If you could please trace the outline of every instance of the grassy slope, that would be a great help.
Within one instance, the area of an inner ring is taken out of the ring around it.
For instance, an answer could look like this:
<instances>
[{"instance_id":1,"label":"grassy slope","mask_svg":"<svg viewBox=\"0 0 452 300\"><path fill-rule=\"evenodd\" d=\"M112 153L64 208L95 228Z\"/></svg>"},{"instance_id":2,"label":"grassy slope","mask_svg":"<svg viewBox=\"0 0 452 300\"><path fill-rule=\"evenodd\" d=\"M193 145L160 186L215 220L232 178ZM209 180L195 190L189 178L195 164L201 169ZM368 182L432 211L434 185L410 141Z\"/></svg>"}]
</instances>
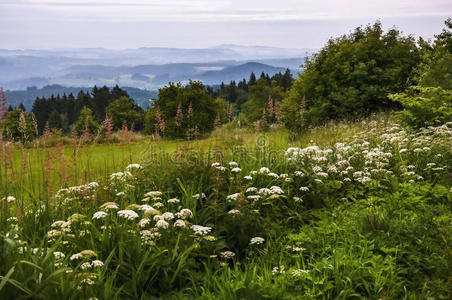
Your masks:
<instances>
[{"instance_id":1,"label":"grassy slope","mask_svg":"<svg viewBox=\"0 0 452 300\"><path fill-rule=\"evenodd\" d=\"M248 185L240 180L228 182L233 177L218 178L225 189L215 197L216 186L208 186L205 177L211 174L205 166L193 166L186 160L179 166L170 161L149 164L142 182L136 182L141 192L157 189L175 194L181 199L182 207L190 207L195 214L193 224L212 225L217 234L223 232L223 241L215 246L221 249L230 249L244 237L245 253L237 253L238 259L227 267L205 258L214 249L202 248L205 252L194 254L197 259L185 261L184 253L173 253L174 262L167 263L162 258L133 245L127 230L135 228L133 224L111 223L117 230L118 244L99 237L103 244L98 246L93 239L81 239L75 249L94 249L103 259L121 248L113 264L122 271L109 273L86 296L95 294L98 298L134 298L158 295L170 298L233 299L303 299L342 298L407 299L446 298L452 291L452 242L450 177L439 177L424 170L427 162L443 159L413 154L404 159L395 148L393 171L404 165L416 164L416 172L425 175L425 180L410 183L400 174L392 178L393 182L377 181L366 186L352 185L348 191L336 190L332 184L325 189L315 185L302 206L288 200L273 199L271 205L259 207L262 218L253 219L251 209L241 208L251 217L231 219L227 212L231 207L227 202L217 221L217 207L210 202L224 199L226 195L245 189ZM78 170L80 183L99 179L112 172L121 170L130 162L142 162L154 158L151 154L189 153L193 150L209 152L220 148L225 155L224 162L236 160L245 173L266 166L278 173L291 173L286 164L256 155L244 158L234 151L243 147L251 151L258 147L264 154L279 153L291 146L308 146L314 142L318 145L329 145L359 136L366 141L368 132L373 128L373 138L369 141L378 147L378 130L393 119L388 115L379 115L360 123L346 124L332 124L310 130L294 140L284 130L276 130L264 135L248 131L224 128L213 133L211 137L194 142L174 141L152 142L145 140L125 145L94 145L81 148ZM42 246L42 237L52 222L47 220L37 234L29 223L25 231L33 238L33 247ZM55 292L46 291L47 285L42 285L40 295L61 295L76 288L66 283ZM266 236L265 245L248 247L249 234ZM99 208L74 206L66 215L77 212L90 216ZM202 208L192 195L207 190L211 193ZM122 208L131 203L141 203L139 192L137 198L116 198ZM18 198L28 196L21 190L20 181L28 182L19 176L15 183ZM162 277L148 289L147 279L154 272ZM42 172L44 158L42 153L34 162L37 172ZM172 245L169 237L164 247L178 251L179 238L184 238L177 235L177 243ZM16 149L15 165L18 170L22 165L20 149ZM53 149L35 149L30 153L59 152ZM280 185L293 196L299 194L297 190L290 191L282 180ZM176 266L177 282L172 281L172 263ZM13 276L28 278L25 267L21 276L19 268ZM257 187L276 184L264 181L255 183ZM278 270L272 274L272 268L286 266L284 271ZM33 180L33 185L43 184L42 178ZM451 156L442 145L444 159ZM304 248L296 252L287 246ZM294 271L310 270L295 276ZM70 156L71 148L67 147L65 151ZM107 201L111 198L103 198L96 201ZM347 201L339 200L345 196L349 197ZM320 207L311 201L320 201ZM55 188L59 187L59 182L55 180ZM182 178L178 184L174 178ZM44 278L50 275L44 271ZM93 226L93 236L97 229Z\"/></svg>"}]
</instances>

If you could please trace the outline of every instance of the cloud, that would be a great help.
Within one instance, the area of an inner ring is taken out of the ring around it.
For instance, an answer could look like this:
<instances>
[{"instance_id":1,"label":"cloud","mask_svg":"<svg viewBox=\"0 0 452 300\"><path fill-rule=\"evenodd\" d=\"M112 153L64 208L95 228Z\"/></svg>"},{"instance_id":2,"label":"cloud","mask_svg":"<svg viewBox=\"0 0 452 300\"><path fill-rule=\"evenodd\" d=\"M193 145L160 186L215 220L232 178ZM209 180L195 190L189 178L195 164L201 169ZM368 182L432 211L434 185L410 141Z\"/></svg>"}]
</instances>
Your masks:
<instances>
[{"instance_id":1,"label":"cloud","mask_svg":"<svg viewBox=\"0 0 452 300\"><path fill-rule=\"evenodd\" d=\"M440 32L445 18L452 15L452 5L449 0L379 0L283 0L117 0L68 0L64 1L48 0L0 0L0 39L2 48L45 47L100 47L119 48L147 46L201 47L224 43L257 44L286 47L320 47L330 37L345 33L360 25L371 23L378 19L382 20L384 26L397 25L405 32L431 37L434 33Z\"/></svg>"},{"instance_id":2,"label":"cloud","mask_svg":"<svg viewBox=\"0 0 452 300\"><path fill-rule=\"evenodd\" d=\"M20 19L20 12L28 11L35 12L34 19L39 19L39 13L45 13L51 15L55 19L75 21L85 20L97 20L114 22L123 21L149 21L153 20L170 21L238 21L258 20L265 21L290 20L294 21L301 20L352 19L354 18L371 17L379 18L386 17L417 16L441 16L452 15L452 6L449 1L441 0L424 1L418 0L382 0L378 1L348 0L325 0L321 1L305 0L232 0L228 1L222 0L156 0L152 1L138 0L127 1L123 0L102 0L84 1L68 0L64 1L50 0L0 0L0 4L7 10L0 14L4 19Z\"/></svg>"}]
</instances>

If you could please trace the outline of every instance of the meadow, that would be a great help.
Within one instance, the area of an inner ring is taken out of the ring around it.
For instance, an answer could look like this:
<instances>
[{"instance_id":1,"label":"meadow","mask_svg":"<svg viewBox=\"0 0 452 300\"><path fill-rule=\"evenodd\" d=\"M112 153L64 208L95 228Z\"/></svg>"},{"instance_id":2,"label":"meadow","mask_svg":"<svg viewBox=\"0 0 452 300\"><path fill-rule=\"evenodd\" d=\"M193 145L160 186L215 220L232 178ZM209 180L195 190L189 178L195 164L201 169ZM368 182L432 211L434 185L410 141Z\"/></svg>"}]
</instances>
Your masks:
<instances>
[{"instance_id":1,"label":"meadow","mask_svg":"<svg viewBox=\"0 0 452 300\"><path fill-rule=\"evenodd\" d=\"M416 130L404 127L390 114L379 114L356 122L332 123L309 129L296 137L277 127L266 133L225 125L204 139L189 141L152 140L148 137L136 137L110 144L83 144L76 140L58 145L41 140L26 146L3 143L0 176L0 299L145 299L160 298L183 299L329 299L333 298L408 299L448 299L452 293L452 124L434 125Z\"/></svg>"}]
</instances>

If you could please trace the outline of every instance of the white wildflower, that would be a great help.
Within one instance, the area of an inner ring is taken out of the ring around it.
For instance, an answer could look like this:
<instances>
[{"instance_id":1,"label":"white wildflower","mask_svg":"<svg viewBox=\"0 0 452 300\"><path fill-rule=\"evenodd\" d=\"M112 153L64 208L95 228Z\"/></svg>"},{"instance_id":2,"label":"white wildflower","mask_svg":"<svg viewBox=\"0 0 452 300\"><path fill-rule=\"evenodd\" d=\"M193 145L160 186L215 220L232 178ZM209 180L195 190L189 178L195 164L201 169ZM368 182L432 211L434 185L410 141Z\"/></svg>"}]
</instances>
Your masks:
<instances>
[{"instance_id":1,"label":"white wildflower","mask_svg":"<svg viewBox=\"0 0 452 300\"><path fill-rule=\"evenodd\" d=\"M200 235L204 235L209 233L212 229L213 228L209 227L198 225L192 225L191 228L194 232L195 234Z\"/></svg>"},{"instance_id":2,"label":"white wildflower","mask_svg":"<svg viewBox=\"0 0 452 300\"><path fill-rule=\"evenodd\" d=\"M103 267L104 265L105 264L101 261L99 260L96 260L92 261L92 267Z\"/></svg>"},{"instance_id":3,"label":"white wildflower","mask_svg":"<svg viewBox=\"0 0 452 300\"><path fill-rule=\"evenodd\" d=\"M93 215L92 219L104 219L107 215L108 214L103 211L97 211L99 212L95 212Z\"/></svg>"},{"instance_id":4,"label":"white wildflower","mask_svg":"<svg viewBox=\"0 0 452 300\"><path fill-rule=\"evenodd\" d=\"M220 253L220 256L227 259L233 259L231 258L235 257L235 253L231 251L224 251Z\"/></svg>"},{"instance_id":5,"label":"white wildflower","mask_svg":"<svg viewBox=\"0 0 452 300\"><path fill-rule=\"evenodd\" d=\"M283 265L282 265L278 267L274 267L272 270L272 275L281 274L285 273L285 269Z\"/></svg>"},{"instance_id":6,"label":"white wildflower","mask_svg":"<svg viewBox=\"0 0 452 300\"><path fill-rule=\"evenodd\" d=\"M269 173L270 172L269 168L265 167L261 167L263 168L260 168L259 173L264 174Z\"/></svg>"},{"instance_id":7,"label":"white wildflower","mask_svg":"<svg viewBox=\"0 0 452 300\"><path fill-rule=\"evenodd\" d=\"M176 213L176 216L181 219L191 218L193 215L193 214L190 209L184 208L185 209L181 209L180 212Z\"/></svg>"},{"instance_id":8,"label":"white wildflower","mask_svg":"<svg viewBox=\"0 0 452 300\"><path fill-rule=\"evenodd\" d=\"M246 193L256 192L259 190L255 187L249 187L248 189L247 187Z\"/></svg>"},{"instance_id":9,"label":"white wildflower","mask_svg":"<svg viewBox=\"0 0 452 300\"><path fill-rule=\"evenodd\" d=\"M186 227L186 224L184 220L180 219L176 220L174 223L174 227Z\"/></svg>"},{"instance_id":10,"label":"white wildflower","mask_svg":"<svg viewBox=\"0 0 452 300\"><path fill-rule=\"evenodd\" d=\"M83 255L81 253L78 253L71 255L70 259L71 261L81 259L83 258Z\"/></svg>"},{"instance_id":11,"label":"white wildflower","mask_svg":"<svg viewBox=\"0 0 452 300\"><path fill-rule=\"evenodd\" d=\"M161 202L155 202L153 205L158 208L160 208L164 206L165 205Z\"/></svg>"},{"instance_id":12,"label":"white wildflower","mask_svg":"<svg viewBox=\"0 0 452 300\"><path fill-rule=\"evenodd\" d=\"M135 212L132 210L121 210L117 212L118 216L122 217L129 220L133 220L139 217L139 215Z\"/></svg>"},{"instance_id":13,"label":"white wildflower","mask_svg":"<svg viewBox=\"0 0 452 300\"><path fill-rule=\"evenodd\" d=\"M65 254L62 252L58 251L54 251L53 254L56 260L61 260L65 258Z\"/></svg>"},{"instance_id":14,"label":"white wildflower","mask_svg":"<svg viewBox=\"0 0 452 300\"><path fill-rule=\"evenodd\" d=\"M164 228L164 229L168 228L169 224L169 223L162 219L160 220L158 220L155 226L158 228Z\"/></svg>"},{"instance_id":15,"label":"white wildflower","mask_svg":"<svg viewBox=\"0 0 452 300\"><path fill-rule=\"evenodd\" d=\"M174 219L174 214L171 212L166 212L162 214L162 217L166 220L170 220Z\"/></svg>"},{"instance_id":16,"label":"white wildflower","mask_svg":"<svg viewBox=\"0 0 452 300\"><path fill-rule=\"evenodd\" d=\"M228 195L226 198L226 200L230 202L232 201L236 201L240 195L240 193L233 193L235 194Z\"/></svg>"},{"instance_id":17,"label":"white wildflower","mask_svg":"<svg viewBox=\"0 0 452 300\"><path fill-rule=\"evenodd\" d=\"M180 201L180 200L176 198L172 198L167 201L169 203L179 203Z\"/></svg>"},{"instance_id":18,"label":"white wildflower","mask_svg":"<svg viewBox=\"0 0 452 300\"><path fill-rule=\"evenodd\" d=\"M148 219L141 219L138 224L141 228L143 228L150 224L150 220Z\"/></svg>"},{"instance_id":19,"label":"white wildflower","mask_svg":"<svg viewBox=\"0 0 452 300\"><path fill-rule=\"evenodd\" d=\"M149 197L154 198L159 197L163 195L162 192L158 191L149 191L151 192L147 192L144 196L145 197Z\"/></svg>"},{"instance_id":20,"label":"white wildflower","mask_svg":"<svg viewBox=\"0 0 452 300\"><path fill-rule=\"evenodd\" d=\"M250 241L250 243L248 244L252 245L256 244L260 244L264 243L265 239L261 237L253 237Z\"/></svg>"},{"instance_id":21,"label":"white wildflower","mask_svg":"<svg viewBox=\"0 0 452 300\"><path fill-rule=\"evenodd\" d=\"M291 272L291 273L293 277L299 277L305 274L308 274L309 272L309 270L297 269L296 269Z\"/></svg>"},{"instance_id":22,"label":"white wildflower","mask_svg":"<svg viewBox=\"0 0 452 300\"><path fill-rule=\"evenodd\" d=\"M206 198L206 197L205 193L200 193L202 194L196 194L192 196L194 199Z\"/></svg>"}]
</instances>

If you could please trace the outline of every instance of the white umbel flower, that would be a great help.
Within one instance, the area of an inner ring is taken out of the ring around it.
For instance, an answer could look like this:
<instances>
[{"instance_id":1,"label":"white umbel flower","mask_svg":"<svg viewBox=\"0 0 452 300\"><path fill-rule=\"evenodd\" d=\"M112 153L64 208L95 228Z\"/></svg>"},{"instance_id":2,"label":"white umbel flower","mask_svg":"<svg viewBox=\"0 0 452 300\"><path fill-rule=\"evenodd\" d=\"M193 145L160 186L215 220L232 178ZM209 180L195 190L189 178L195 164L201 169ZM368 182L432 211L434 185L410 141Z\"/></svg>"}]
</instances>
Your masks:
<instances>
[{"instance_id":1,"label":"white umbel flower","mask_svg":"<svg viewBox=\"0 0 452 300\"><path fill-rule=\"evenodd\" d=\"M132 210L121 210L117 212L118 216L122 217L129 220L133 220L139 217L139 215L135 212Z\"/></svg>"},{"instance_id":2,"label":"white umbel flower","mask_svg":"<svg viewBox=\"0 0 452 300\"><path fill-rule=\"evenodd\" d=\"M107 213L103 211L99 211L95 213L94 212L92 219L104 219L107 215Z\"/></svg>"},{"instance_id":3,"label":"white umbel flower","mask_svg":"<svg viewBox=\"0 0 452 300\"><path fill-rule=\"evenodd\" d=\"M250 245L259 244L263 244L265 240L264 238L260 237L253 237L250 241L249 245L250 243Z\"/></svg>"},{"instance_id":4,"label":"white umbel flower","mask_svg":"<svg viewBox=\"0 0 452 300\"><path fill-rule=\"evenodd\" d=\"M204 235L209 233L212 229L213 228L205 226L197 225L192 225L191 228L197 236L198 235Z\"/></svg>"}]
</instances>

